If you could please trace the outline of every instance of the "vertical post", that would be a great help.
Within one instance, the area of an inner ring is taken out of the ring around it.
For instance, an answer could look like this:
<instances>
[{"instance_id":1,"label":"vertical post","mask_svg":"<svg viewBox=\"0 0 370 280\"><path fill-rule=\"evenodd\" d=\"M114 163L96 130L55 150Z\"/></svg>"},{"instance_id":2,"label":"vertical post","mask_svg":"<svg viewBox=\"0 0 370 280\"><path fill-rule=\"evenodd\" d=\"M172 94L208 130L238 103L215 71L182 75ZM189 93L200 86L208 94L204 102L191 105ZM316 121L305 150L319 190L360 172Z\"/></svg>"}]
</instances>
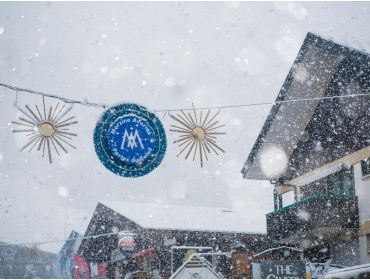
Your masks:
<instances>
[{"instance_id":1,"label":"vertical post","mask_svg":"<svg viewBox=\"0 0 370 280\"><path fill-rule=\"evenodd\" d=\"M275 188L273 192L274 198L274 209L275 211L282 207L282 199L281 195L278 195L276 191L276 190Z\"/></svg>"},{"instance_id":2,"label":"vertical post","mask_svg":"<svg viewBox=\"0 0 370 280\"><path fill-rule=\"evenodd\" d=\"M301 200L301 194L300 187L299 185L295 185L294 187L293 185L294 189L295 202L297 202Z\"/></svg>"},{"instance_id":3,"label":"vertical post","mask_svg":"<svg viewBox=\"0 0 370 280\"><path fill-rule=\"evenodd\" d=\"M173 274L173 249L171 246L171 277Z\"/></svg>"},{"instance_id":4,"label":"vertical post","mask_svg":"<svg viewBox=\"0 0 370 280\"><path fill-rule=\"evenodd\" d=\"M214 252L213 247L211 252L212 254L212 268L214 269L215 268L214 261Z\"/></svg>"}]
</instances>

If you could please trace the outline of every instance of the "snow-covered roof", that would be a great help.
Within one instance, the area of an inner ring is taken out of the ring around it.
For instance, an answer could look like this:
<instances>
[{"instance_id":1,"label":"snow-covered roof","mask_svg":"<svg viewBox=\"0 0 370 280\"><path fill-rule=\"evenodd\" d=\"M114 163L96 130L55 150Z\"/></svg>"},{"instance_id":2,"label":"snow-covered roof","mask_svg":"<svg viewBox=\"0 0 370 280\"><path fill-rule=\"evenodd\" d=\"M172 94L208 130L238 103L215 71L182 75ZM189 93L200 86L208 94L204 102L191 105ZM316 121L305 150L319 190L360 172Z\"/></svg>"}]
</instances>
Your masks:
<instances>
[{"instance_id":1,"label":"snow-covered roof","mask_svg":"<svg viewBox=\"0 0 370 280\"><path fill-rule=\"evenodd\" d=\"M100 203L144 228L149 229L178 230L201 231L224 232L247 233L255 233L250 231L251 226L246 216L229 209L208 207L173 205L149 203L139 203L112 201L105 201Z\"/></svg>"},{"instance_id":2,"label":"snow-covered roof","mask_svg":"<svg viewBox=\"0 0 370 280\"><path fill-rule=\"evenodd\" d=\"M364 53L335 43L330 40L324 39L312 33L308 33L302 46L270 112L241 172L246 179L269 180L275 180L284 176L284 166L287 166L286 161L290 160L294 150L296 149L309 123L320 103L320 98L326 96L328 87L332 84L334 74L340 71L339 67L346 58L357 54L365 55ZM276 168L276 174L270 171ZM307 100L304 102L297 102L300 100ZM285 174L289 170L285 168Z\"/></svg>"}]
</instances>

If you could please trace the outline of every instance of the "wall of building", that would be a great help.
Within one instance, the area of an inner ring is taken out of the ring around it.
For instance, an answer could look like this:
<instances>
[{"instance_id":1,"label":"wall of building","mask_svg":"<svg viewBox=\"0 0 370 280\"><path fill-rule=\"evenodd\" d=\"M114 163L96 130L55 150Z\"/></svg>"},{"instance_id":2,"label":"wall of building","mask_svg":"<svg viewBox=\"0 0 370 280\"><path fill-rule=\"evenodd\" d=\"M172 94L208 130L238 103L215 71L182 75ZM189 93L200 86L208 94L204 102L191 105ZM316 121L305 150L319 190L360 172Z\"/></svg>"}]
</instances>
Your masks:
<instances>
[{"instance_id":1,"label":"wall of building","mask_svg":"<svg viewBox=\"0 0 370 280\"><path fill-rule=\"evenodd\" d=\"M56 259L56 254L40 250L35 247L30 248L22 246L8 244L1 242L0 243L3 246L0 246L0 279L19 278L56 278L59 276L54 273L53 266Z\"/></svg>"},{"instance_id":2,"label":"wall of building","mask_svg":"<svg viewBox=\"0 0 370 280\"><path fill-rule=\"evenodd\" d=\"M337 243L335 243L331 244L330 249L330 253L332 261L331 263L334 264L346 266L352 266L360 264L360 253L359 242L358 238L354 238L356 239L348 240L343 240Z\"/></svg>"},{"instance_id":3,"label":"wall of building","mask_svg":"<svg viewBox=\"0 0 370 280\"><path fill-rule=\"evenodd\" d=\"M361 264L363 264L370 263L370 256L367 249L369 245L367 239L366 235L363 235L359 237L360 255L360 260Z\"/></svg>"},{"instance_id":4,"label":"wall of building","mask_svg":"<svg viewBox=\"0 0 370 280\"><path fill-rule=\"evenodd\" d=\"M370 178L363 178L362 173L361 167L361 163L359 162L353 166L354 170L354 178L355 182L356 194L358 196L359 210L359 214L360 224L362 224L366 221L370 220L370 199L369 201L370 195Z\"/></svg>"},{"instance_id":5,"label":"wall of building","mask_svg":"<svg viewBox=\"0 0 370 280\"><path fill-rule=\"evenodd\" d=\"M370 257L368 253L368 249L369 245L367 241L366 234L370 234L370 227L368 226L370 222L370 178L364 178L362 175L361 163L359 162L353 166L354 171L354 175L356 194L358 198L359 212L360 231L359 232L360 238L359 236L360 250L360 264L370 263Z\"/></svg>"}]
</instances>

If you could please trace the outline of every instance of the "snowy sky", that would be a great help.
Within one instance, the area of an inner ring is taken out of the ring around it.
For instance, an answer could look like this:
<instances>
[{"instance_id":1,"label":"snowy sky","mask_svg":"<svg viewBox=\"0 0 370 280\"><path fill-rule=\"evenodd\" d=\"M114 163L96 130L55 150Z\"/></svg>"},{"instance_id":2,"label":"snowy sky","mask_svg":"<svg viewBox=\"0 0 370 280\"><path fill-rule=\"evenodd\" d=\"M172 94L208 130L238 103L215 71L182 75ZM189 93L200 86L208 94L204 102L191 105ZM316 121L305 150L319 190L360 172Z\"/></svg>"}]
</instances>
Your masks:
<instances>
[{"instance_id":1,"label":"snowy sky","mask_svg":"<svg viewBox=\"0 0 370 280\"><path fill-rule=\"evenodd\" d=\"M370 52L370 40L368 34L370 22L370 3L363 2L297 3L206 2L200 3L151 2L105 3L20 3L0 2L0 82L38 90L70 98L100 102L111 105L126 102L140 103L151 110L189 107L193 101L196 106L213 106L246 103L272 102L275 98L308 31L347 45ZM79 136L73 142L79 149L59 158L51 165L36 152L30 154L19 152L26 140L23 136L11 134L8 123L20 115L13 106L14 94L8 90L0 89L0 100L2 107L0 111L0 242L33 242L66 238L72 228L83 233L98 201L104 200L232 208L246 216L244 221L250 225L250 231L266 231L264 214L272 210L272 186L267 182L243 180L240 171L269 112L270 106L221 110L220 120L226 123L227 135L219 139L219 144L227 150L226 154L218 157L213 155L202 170L196 163L176 157L177 148L171 142L177 137L168 131L172 119L159 113L167 132L169 144L163 163L155 171L144 177L136 179L126 179L115 175L104 168L95 154L92 139L93 130L102 110L75 105L73 111L80 123L74 127ZM40 104L41 98L23 93L19 98L19 104ZM40 248L57 252L63 243L52 243ZM149 215L143 206L143 215ZM49 104L57 101L48 100Z\"/></svg>"}]
</instances>

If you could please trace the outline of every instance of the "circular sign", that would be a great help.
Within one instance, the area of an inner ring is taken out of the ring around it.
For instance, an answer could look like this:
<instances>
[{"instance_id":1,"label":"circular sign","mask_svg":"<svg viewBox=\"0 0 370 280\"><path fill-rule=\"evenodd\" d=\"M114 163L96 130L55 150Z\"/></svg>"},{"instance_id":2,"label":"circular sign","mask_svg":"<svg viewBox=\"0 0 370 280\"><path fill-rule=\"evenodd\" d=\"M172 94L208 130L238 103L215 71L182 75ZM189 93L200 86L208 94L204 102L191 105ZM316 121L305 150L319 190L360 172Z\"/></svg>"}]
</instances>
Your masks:
<instances>
[{"instance_id":1,"label":"circular sign","mask_svg":"<svg viewBox=\"0 0 370 280\"><path fill-rule=\"evenodd\" d=\"M134 238L131 236L125 236L119 240L119 242L118 246L121 252L133 252L135 249L137 245Z\"/></svg>"},{"instance_id":2,"label":"circular sign","mask_svg":"<svg viewBox=\"0 0 370 280\"><path fill-rule=\"evenodd\" d=\"M99 158L106 168L118 175L125 177L137 177L146 175L158 166L161 162L164 156L166 149L166 138L164 129L159 119L144 107L134 104L121 104L110 108L102 115L96 126L94 133L94 143L96 152Z\"/></svg>"}]
</instances>

